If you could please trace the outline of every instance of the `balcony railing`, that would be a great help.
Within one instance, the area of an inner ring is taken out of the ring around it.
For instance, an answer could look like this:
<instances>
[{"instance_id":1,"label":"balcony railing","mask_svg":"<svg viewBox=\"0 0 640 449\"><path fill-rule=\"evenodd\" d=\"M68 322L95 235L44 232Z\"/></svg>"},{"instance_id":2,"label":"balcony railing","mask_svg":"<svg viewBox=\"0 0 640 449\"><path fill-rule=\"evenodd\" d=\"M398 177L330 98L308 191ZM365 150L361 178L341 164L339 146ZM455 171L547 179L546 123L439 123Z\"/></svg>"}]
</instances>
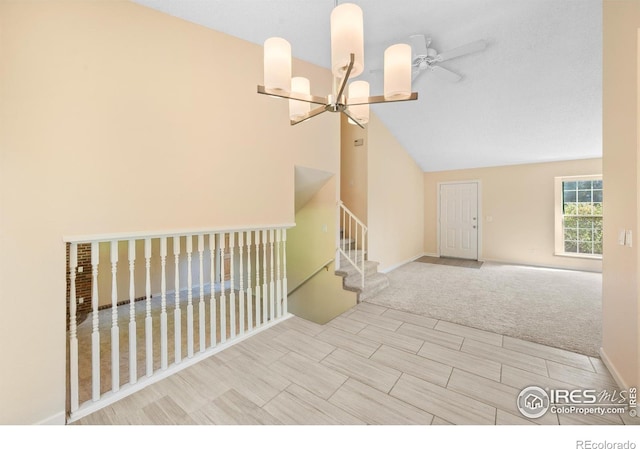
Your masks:
<instances>
[{"instance_id":1,"label":"balcony railing","mask_svg":"<svg viewBox=\"0 0 640 449\"><path fill-rule=\"evenodd\" d=\"M64 238L69 246L68 268L69 298L68 348L69 364L68 379L69 421L74 421L226 348L288 317L287 296L286 232L292 225L254 228L202 230L203 231L80 237ZM86 270L91 272L90 298L80 297L76 290L76 276ZM85 301L90 301L90 309L83 315L77 312ZM83 246L81 262L78 257L78 245Z\"/></svg>"}]
</instances>

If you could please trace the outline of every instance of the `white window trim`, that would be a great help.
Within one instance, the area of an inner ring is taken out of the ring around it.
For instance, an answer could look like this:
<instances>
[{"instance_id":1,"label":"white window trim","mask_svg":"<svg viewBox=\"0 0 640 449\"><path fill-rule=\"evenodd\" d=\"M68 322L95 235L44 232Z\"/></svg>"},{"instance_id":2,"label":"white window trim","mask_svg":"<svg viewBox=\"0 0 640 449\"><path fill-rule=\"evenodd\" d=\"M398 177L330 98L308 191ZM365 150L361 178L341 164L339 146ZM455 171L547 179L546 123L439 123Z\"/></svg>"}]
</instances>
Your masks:
<instances>
[{"instance_id":1,"label":"white window trim","mask_svg":"<svg viewBox=\"0 0 640 449\"><path fill-rule=\"evenodd\" d=\"M555 227L555 256L602 260L602 255L571 253L564 252L563 212L562 195L563 182L570 181L597 180L602 180L602 174L597 174L595 175L565 176L555 177L555 186L554 190L555 198L555 211L554 215Z\"/></svg>"}]
</instances>

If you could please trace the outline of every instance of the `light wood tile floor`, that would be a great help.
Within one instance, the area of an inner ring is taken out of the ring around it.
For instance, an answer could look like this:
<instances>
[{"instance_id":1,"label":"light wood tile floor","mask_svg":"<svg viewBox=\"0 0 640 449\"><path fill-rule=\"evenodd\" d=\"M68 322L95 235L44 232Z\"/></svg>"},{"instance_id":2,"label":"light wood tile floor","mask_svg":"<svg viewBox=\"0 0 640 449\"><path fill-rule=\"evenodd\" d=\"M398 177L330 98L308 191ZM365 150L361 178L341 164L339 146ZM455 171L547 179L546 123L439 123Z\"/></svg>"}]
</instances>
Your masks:
<instances>
[{"instance_id":1,"label":"light wood tile floor","mask_svg":"<svg viewBox=\"0 0 640 449\"><path fill-rule=\"evenodd\" d=\"M549 413L538 419L525 419L516 408L517 396L523 387L534 385L544 388L615 388L615 382L599 359L378 306L362 303L323 326L293 317L230 348L73 423L79 425L134 424L138 425L289 424L337 424L350 425L373 424L487 424L512 425L639 424L638 419L623 415L599 416Z\"/></svg>"}]
</instances>

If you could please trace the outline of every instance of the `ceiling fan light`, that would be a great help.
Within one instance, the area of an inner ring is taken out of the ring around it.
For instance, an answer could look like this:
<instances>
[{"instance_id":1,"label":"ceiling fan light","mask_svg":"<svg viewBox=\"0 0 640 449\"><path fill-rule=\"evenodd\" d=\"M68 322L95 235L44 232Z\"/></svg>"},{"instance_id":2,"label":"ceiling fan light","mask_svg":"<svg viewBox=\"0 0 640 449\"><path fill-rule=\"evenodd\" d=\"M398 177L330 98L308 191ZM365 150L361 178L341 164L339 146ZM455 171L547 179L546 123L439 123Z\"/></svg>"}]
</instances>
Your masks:
<instances>
[{"instance_id":1,"label":"ceiling fan light","mask_svg":"<svg viewBox=\"0 0 640 449\"><path fill-rule=\"evenodd\" d=\"M267 88L286 91L289 89L291 82L291 47L288 41L282 38L276 37L268 38L264 43L264 84Z\"/></svg>"},{"instance_id":2,"label":"ceiling fan light","mask_svg":"<svg viewBox=\"0 0 640 449\"><path fill-rule=\"evenodd\" d=\"M354 77L359 75L363 72L364 64L363 12L360 7L352 3L345 3L335 7L332 12L330 17L331 29L331 41L332 71L335 76L339 78L343 78L350 62L350 54L354 54L354 65L349 77Z\"/></svg>"},{"instance_id":3,"label":"ceiling fan light","mask_svg":"<svg viewBox=\"0 0 640 449\"><path fill-rule=\"evenodd\" d=\"M291 120L298 120L307 114L310 110L311 104L307 102L296 100L289 99L289 112ZM293 77L291 80L291 92L310 94L310 80L304 77Z\"/></svg>"},{"instance_id":4,"label":"ceiling fan light","mask_svg":"<svg viewBox=\"0 0 640 449\"><path fill-rule=\"evenodd\" d=\"M349 85L348 98L365 98L370 96L370 86L368 82L359 80L353 82ZM351 114L356 120L362 124L368 123L369 119L369 104L363 105L353 105L348 108ZM355 124L351 119L349 123Z\"/></svg>"},{"instance_id":5,"label":"ceiling fan light","mask_svg":"<svg viewBox=\"0 0 640 449\"><path fill-rule=\"evenodd\" d=\"M410 96L411 92L411 47L407 44L396 44L387 48L384 53L384 95L385 99L396 99Z\"/></svg>"}]
</instances>

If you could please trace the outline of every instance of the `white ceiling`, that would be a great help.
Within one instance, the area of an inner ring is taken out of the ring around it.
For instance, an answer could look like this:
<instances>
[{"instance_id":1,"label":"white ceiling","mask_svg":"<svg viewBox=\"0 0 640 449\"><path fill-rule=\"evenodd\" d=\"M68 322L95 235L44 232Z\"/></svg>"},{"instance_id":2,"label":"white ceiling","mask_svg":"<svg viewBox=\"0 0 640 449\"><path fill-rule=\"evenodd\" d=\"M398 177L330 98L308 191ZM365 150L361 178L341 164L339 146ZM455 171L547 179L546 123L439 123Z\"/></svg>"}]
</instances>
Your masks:
<instances>
[{"instance_id":1,"label":"white ceiling","mask_svg":"<svg viewBox=\"0 0 640 449\"><path fill-rule=\"evenodd\" d=\"M393 104L373 105L372 109L425 171L432 171L599 157L602 153L602 0L352 0L363 8L365 41L365 72L358 78L370 80L372 96L382 94L381 73L369 71L381 68L384 49L393 43L406 42L411 34L424 34L432 38L432 48L443 51L483 38L490 44L485 51L445 62L441 65L464 76L459 83L443 81L427 71L414 83L413 90L419 92L419 101ZM258 44L274 35L289 40L295 57L326 67L330 61L329 17L335 0L133 0L138 3ZM311 93L324 96L329 92L315 92Z\"/></svg>"}]
</instances>

